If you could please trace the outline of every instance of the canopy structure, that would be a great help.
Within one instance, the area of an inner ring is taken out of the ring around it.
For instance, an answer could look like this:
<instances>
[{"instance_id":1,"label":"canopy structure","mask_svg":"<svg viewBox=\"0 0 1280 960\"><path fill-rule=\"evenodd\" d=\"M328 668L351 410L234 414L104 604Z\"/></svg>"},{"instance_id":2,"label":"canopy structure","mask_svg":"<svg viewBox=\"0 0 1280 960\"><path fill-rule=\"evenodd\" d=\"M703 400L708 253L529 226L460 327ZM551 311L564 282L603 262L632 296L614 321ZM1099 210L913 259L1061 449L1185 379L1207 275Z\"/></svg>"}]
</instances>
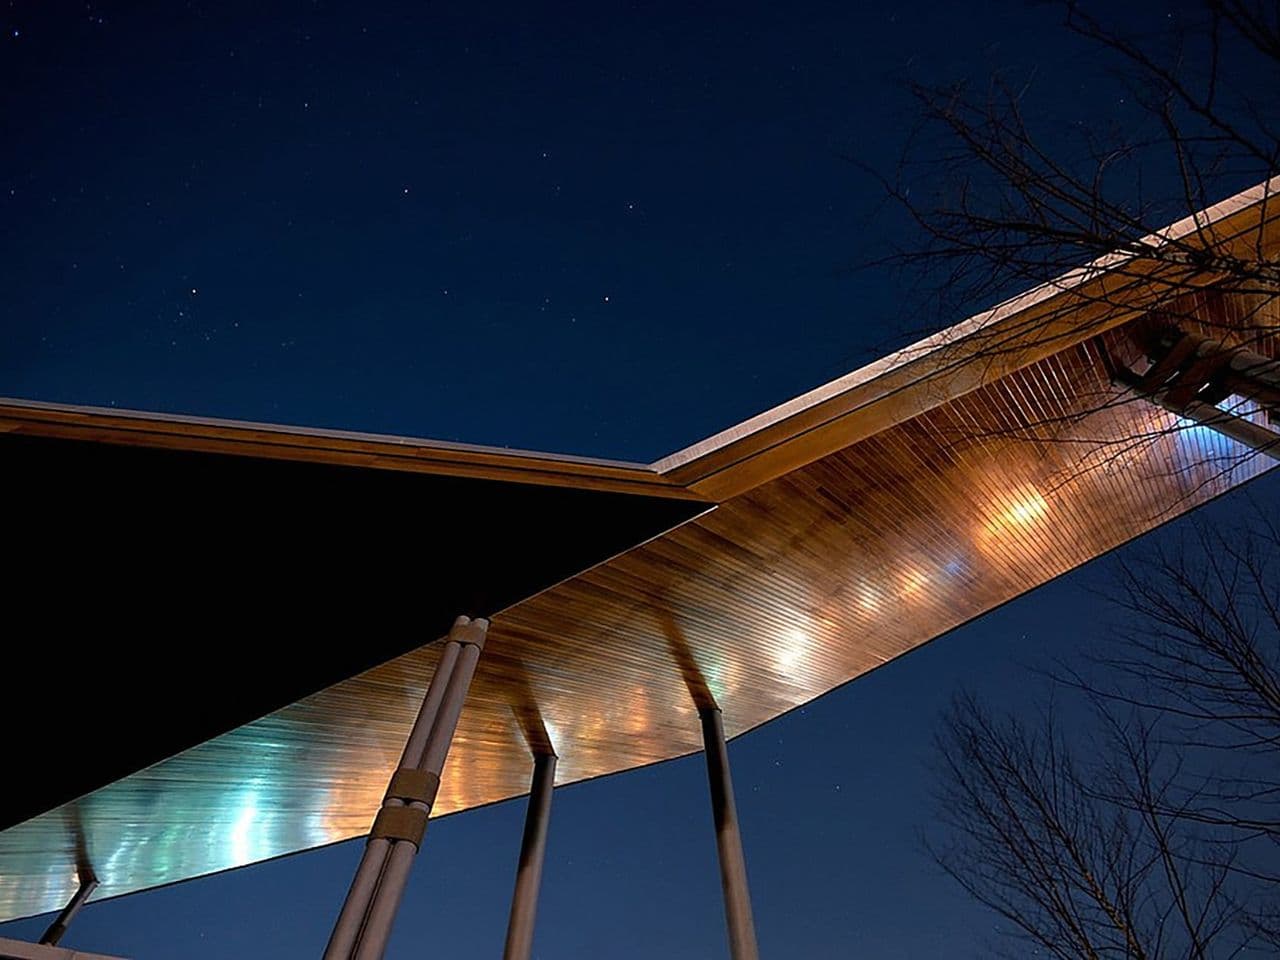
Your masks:
<instances>
[{"instance_id":1,"label":"canopy structure","mask_svg":"<svg viewBox=\"0 0 1280 960\"><path fill-rule=\"evenodd\" d=\"M1223 288L1213 267L1170 268L1119 254L1079 270L651 465L629 464L384 437L8 401L0 404L0 443L10 481L10 685L35 689L44 706L6 704L9 742L22 741L0 839L0 919L59 909L77 888L77 863L91 862L104 898L198 876L366 834L441 653L435 642L457 612L493 618L432 813L446 815L528 792L532 742L544 738L559 757L554 783L562 785L700 751L699 697L714 699L730 736L746 732L1262 473L1274 460L1192 408L1203 401L1117 386L1117 368L1148 370L1147 330L1175 315L1180 332L1229 351L1231 328L1280 327L1277 305L1262 292ZM1230 255L1276 257L1280 234L1273 180L1168 229L1160 237ZM1275 431L1272 408L1232 395L1232 420L1243 430ZM1176 304L1151 273L1179 269ZM1274 361L1276 339L1249 338L1249 349Z\"/></svg>"}]
</instances>

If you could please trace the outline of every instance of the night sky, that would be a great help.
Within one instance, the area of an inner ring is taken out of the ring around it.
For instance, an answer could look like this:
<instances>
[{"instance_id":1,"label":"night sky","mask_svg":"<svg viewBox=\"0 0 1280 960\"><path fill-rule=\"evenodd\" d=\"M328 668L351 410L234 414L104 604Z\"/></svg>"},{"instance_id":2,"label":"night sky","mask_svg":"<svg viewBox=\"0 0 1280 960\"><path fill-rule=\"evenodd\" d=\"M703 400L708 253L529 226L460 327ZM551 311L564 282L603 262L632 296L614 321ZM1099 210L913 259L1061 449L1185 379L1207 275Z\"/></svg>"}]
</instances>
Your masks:
<instances>
[{"instance_id":1,"label":"night sky","mask_svg":"<svg viewBox=\"0 0 1280 960\"><path fill-rule=\"evenodd\" d=\"M860 163L890 173L916 118L901 79L982 79L995 69L1034 78L1034 108L1059 125L1124 122L1132 106L1095 54L1061 29L1059 8L1039 3L878 5L868 13L851 4L421 5L373 13L355 4L8 4L0 25L0 396L403 434L649 461L850 370L920 329L902 274L857 268L911 234ZM1113 570L1104 559L737 741L731 749L762 952L766 957L929 957L979 954L996 925L933 869L918 840L930 817L929 743L936 713L962 685L1017 709L1039 695L1023 664L1074 657L1101 633L1106 611L1094 598ZM703 760L699 756L562 790L556 798L535 953L544 958L700 958L726 955ZM359 841L87 908L63 944L133 957L312 957L320 953L361 849ZM499 956L524 806L518 801L435 822L406 897L389 956ZM45 920L0 926L0 935L36 938ZM1127 16L1159 22L1175 8L1149 3ZM1277 495L1273 477L1252 487L1260 499Z\"/></svg>"}]
</instances>

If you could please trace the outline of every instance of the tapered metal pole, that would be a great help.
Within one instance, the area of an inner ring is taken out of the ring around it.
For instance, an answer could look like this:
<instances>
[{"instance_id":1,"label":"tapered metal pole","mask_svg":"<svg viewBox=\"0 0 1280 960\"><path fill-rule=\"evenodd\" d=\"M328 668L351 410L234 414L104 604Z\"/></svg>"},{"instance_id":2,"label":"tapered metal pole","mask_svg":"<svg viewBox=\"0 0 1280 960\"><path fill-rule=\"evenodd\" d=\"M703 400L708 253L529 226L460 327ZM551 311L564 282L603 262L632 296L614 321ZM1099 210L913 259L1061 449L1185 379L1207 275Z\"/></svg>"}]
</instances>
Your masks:
<instances>
[{"instance_id":1,"label":"tapered metal pole","mask_svg":"<svg viewBox=\"0 0 1280 960\"><path fill-rule=\"evenodd\" d=\"M53 946L58 944L75 916L99 884L97 877L89 870L83 870L79 876L80 884L75 894L51 924L39 941L40 944Z\"/></svg>"},{"instance_id":2,"label":"tapered metal pole","mask_svg":"<svg viewBox=\"0 0 1280 960\"><path fill-rule=\"evenodd\" d=\"M324 954L324 960L348 960L355 945L392 847L392 840L372 836L366 844L362 858ZM460 653L460 644L451 640L446 643L405 747L399 768L416 767L426 739L435 723L441 702ZM386 797L383 802L383 808L405 805L400 798Z\"/></svg>"},{"instance_id":3,"label":"tapered metal pole","mask_svg":"<svg viewBox=\"0 0 1280 960\"><path fill-rule=\"evenodd\" d=\"M1257 452L1275 460L1280 460L1280 434L1261 425L1210 404L1195 400L1180 406L1169 403L1161 392L1149 396L1150 401L1185 419L1194 421Z\"/></svg>"},{"instance_id":4,"label":"tapered metal pole","mask_svg":"<svg viewBox=\"0 0 1280 960\"><path fill-rule=\"evenodd\" d=\"M1141 374L1114 362L1104 346L1101 352L1113 382L1130 388L1157 405L1185 419L1196 422L1275 460L1280 460L1280 431L1255 422L1231 409L1223 409L1217 405L1233 394L1256 401L1272 428L1280 427L1280 362L1244 349L1227 347L1223 343L1188 334L1175 327L1156 330L1153 341L1140 344L1153 362L1149 370Z\"/></svg>"},{"instance_id":5,"label":"tapered metal pole","mask_svg":"<svg viewBox=\"0 0 1280 960\"><path fill-rule=\"evenodd\" d=\"M433 725L426 740L418 770L426 773L438 783L485 639L488 622L482 619L471 621L462 616L455 624L449 641L462 644L456 665L450 676ZM371 903L353 956L355 960L379 960L383 957L402 894L407 883L412 863L418 851L418 843L398 838L394 843ZM430 803L409 804L429 813Z\"/></svg>"},{"instance_id":6,"label":"tapered metal pole","mask_svg":"<svg viewBox=\"0 0 1280 960\"><path fill-rule=\"evenodd\" d=\"M536 755L504 951L504 960L530 960L542 870L544 860L557 757L553 754Z\"/></svg>"},{"instance_id":7,"label":"tapered metal pole","mask_svg":"<svg viewBox=\"0 0 1280 960\"><path fill-rule=\"evenodd\" d=\"M349 892L325 952L324 960L377 960L382 957L413 859L417 852L461 710L486 637L488 620L459 617L454 624L403 752L400 766L395 772Z\"/></svg>"},{"instance_id":8,"label":"tapered metal pole","mask_svg":"<svg viewBox=\"0 0 1280 960\"><path fill-rule=\"evenodd\" d=\"M1122 367L1112 372L1113 380L1121 385L1133 388L1152 403L1188 420L1196 422L1214 431L1273 459L1280 460L1280 433L1258 424L1229 410L1224 410L1212 404L1195 399L1182 403L1174 403L1169 400L1169 388L1162 388L1152 391L1143 390L1141 377Z\"/></svg>"},{"instance_id":9,"label":"tapered metal pole","mask_svg":"<svg viewBox=\"0 0 1280 960\"><path fill-rule=\"evenodd\" d=\"M732 787L721 713L716 707L699 709L707 764L731 957L735 960L758 960L758 951L737 814Z\"/></svg>"}]
</instances>

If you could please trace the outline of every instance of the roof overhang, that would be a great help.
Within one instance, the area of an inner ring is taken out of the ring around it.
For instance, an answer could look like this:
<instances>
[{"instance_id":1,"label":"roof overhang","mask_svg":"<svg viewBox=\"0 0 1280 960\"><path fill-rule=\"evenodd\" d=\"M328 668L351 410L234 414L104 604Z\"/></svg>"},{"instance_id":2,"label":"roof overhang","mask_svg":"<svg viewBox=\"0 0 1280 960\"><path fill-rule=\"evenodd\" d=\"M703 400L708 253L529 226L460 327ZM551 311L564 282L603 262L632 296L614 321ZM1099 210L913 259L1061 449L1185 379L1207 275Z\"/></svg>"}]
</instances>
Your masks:
<instances>
[{"instance_id":1,"label":"roof overhang","mask_svg":"<svg viewBox=\"0 0 1280 960\"><path fill-rule=\"evenodd\" d=\"M123 763L86 793L0 832L0 918L56 908L74 887L76 856L89 856L108 897L357 836L366 831L434 664L443 616L493 614L494 623L434 811L444 815L526 792L532 717L559 753L561 785L683 755L700 748L690 670L721 705L730 734L741 733L825 692L1261 473L1267 465L1246 450L1145 403L1097 403L1113 391L1097 345L1176 288L1192 317L1218 274L1135 254L1105 258L649 466L398 438L9 401L0 403L0 436L26 492L12 512L22 555L13 617L43 616L47 625L21 649L45 659L50 691L81 683L43 728L30 730L46 754L17 770L33 797L62 737L88 725L103 756ZM1276 258L1278 232L1273 180L1164 231L1153 240ZM129 755L130 736L148 742L210 708L219 696L250 712L174 750ZM123 667L156 678L157 704L119 696ZM207 678L182 667L194 646L210 658ZM333 656L336 676L304 670ZM191 689L211 695L193 710Z\"/></svg>"}]
</instances>

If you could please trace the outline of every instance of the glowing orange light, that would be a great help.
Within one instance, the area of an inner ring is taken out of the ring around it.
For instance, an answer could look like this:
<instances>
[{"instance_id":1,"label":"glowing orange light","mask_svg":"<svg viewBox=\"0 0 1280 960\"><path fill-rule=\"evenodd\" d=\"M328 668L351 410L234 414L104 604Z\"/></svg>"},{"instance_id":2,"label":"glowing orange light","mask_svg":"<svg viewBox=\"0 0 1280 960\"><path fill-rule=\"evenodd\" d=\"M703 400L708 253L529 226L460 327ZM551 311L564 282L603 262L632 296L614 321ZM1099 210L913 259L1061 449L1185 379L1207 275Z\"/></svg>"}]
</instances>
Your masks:
<instances>
[{"instance_id":1,"label":"glowing orange light","mask_svg":"<svg viewBox=\"0 0 1280 960\"><path fill-rule=\"evenodd\" d=\"M1048 503L1040 493L1033 488L1028 487L1019 489L996 517L987 526L988 533L997 535L1008 531L1012 528L1025 528L1042 518L1048 512Z\"/></svg>"},{"instance_id":2,"label":"glowing orange light","mask_svg":"<svg viewBox=\"0 0 1280 960\"><path fill-rule=\"evenodd\" d=\"M909 598L918 595L929 583L929 577L923 572L917 569L910 569L901 574L899 582L901 595Z\"/></svg>"},{"instance_id":3,"label":"glowing orange light","mask_svg":"<svg viewBox=\"0 0 1280 960\"><path fill-rule=\"evenodd\" d=\"M797 667L803 659L809 644L809 639L805 633L797 629L793 629L788 632L776 649L775 659L778 667L783 673L789 673Z\"/></svg>"},{"instance_id":4,"label":"glowing orange light","mask_svg":"<svg viewBox=\"0 0 1280 960\"><path fill-rule=\"evenodd\" d=\"M1048 513L1049 505L1044 496L1032 486L1024 485L1013 490L1009 496L998 505L1000 511L986 522L979 535L979 543L986 548L1007 537L1025 532L1041 521Z\"/></svg>"}]
</instances>

